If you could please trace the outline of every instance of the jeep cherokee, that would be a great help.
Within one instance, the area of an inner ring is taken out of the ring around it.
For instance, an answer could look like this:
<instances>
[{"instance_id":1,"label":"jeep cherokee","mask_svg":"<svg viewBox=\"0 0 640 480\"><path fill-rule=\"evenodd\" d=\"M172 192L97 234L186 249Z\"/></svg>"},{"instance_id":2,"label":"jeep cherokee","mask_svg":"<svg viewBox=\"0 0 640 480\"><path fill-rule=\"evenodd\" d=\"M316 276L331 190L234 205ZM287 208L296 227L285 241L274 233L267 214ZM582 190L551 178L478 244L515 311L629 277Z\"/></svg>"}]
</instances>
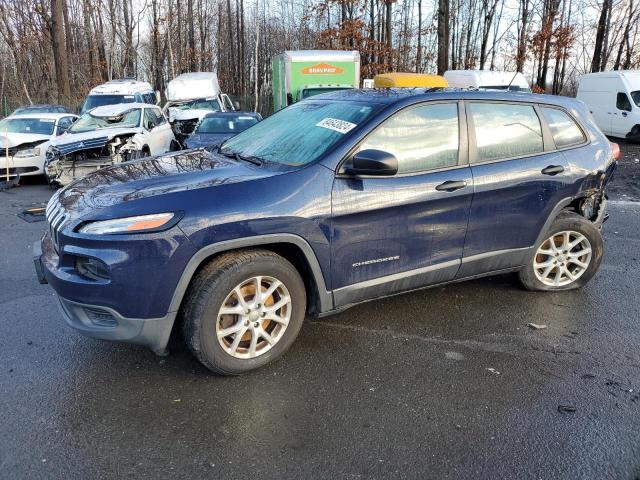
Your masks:
<instances>
[{"instance_id":1,"label":"jeep cherokee","mask_svg":"<svg viewBox=\"0 0 640 480\"><path fill-rule=\"evenodd\" d=\"M326 315L364 301L424 287L514 271L527 289L542 291L568 290L584 286L599 268L604 250L600 229L606 217L605 187L616 167L619 150L600 132L582 103L568 98L519 93L452 90L345 90L317 96L284 109L215 148L177 152L115 165L79 179L54 195L47 206L48 231L35 247L35 266L41 280L55 288L66 323L92 337L140 343L163 355L172 330L180 328L193 354L208 368L222 374L239 374L261 366L281 356L296 338L306 315Z\"/></svg>"}]
</instances>

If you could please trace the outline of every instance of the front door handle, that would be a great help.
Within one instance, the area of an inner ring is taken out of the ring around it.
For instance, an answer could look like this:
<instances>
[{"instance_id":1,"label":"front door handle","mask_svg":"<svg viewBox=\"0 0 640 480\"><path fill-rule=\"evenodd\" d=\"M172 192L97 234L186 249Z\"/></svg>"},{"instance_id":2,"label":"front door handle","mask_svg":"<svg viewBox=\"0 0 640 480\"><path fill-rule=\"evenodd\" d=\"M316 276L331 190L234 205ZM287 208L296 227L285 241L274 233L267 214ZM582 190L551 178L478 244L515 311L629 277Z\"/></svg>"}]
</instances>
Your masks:
<instances>
[{"instance_id":1,"label":"front door handle","mask_svg":"<svg viewBox=\"0 0 640 480\"><path fill-rule=\"evenodd\" d=\"M564 172L564 167L559 165L551 165L544 168L541 172L542 174L554 176L553 175Z\"/></svg>"},{"instance_id":2,"label":"front door handle","mask_svg":"<svg viewBox=\"0 0 640 480\"><path fill-rule=\"evenodd\" d=\"M450 192L463 188L467 186L467 182L465 181L447 181L437 186L434 188L438 191L445 191Z\"/></svg>"}]
</instances>

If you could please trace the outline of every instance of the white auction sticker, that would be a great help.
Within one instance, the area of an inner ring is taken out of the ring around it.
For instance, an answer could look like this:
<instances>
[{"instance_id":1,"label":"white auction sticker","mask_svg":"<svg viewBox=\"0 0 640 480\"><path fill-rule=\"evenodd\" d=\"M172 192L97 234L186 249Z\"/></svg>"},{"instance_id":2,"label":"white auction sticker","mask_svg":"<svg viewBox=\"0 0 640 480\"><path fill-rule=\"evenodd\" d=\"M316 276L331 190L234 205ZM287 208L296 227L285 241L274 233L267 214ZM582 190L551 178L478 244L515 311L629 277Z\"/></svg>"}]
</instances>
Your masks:
<instances>
[{"instance_id":1,"label":"white auction sticker","mask_svg":"<svg viewBox=\"0 0 640 480\"><path fill-rule=\"evenodd\" d=\"M340 133L344 134L348 132L358 125L343 120L331 118L325 118L316 124L316 126L336 131Z\"/></svg>"}]
</instances>

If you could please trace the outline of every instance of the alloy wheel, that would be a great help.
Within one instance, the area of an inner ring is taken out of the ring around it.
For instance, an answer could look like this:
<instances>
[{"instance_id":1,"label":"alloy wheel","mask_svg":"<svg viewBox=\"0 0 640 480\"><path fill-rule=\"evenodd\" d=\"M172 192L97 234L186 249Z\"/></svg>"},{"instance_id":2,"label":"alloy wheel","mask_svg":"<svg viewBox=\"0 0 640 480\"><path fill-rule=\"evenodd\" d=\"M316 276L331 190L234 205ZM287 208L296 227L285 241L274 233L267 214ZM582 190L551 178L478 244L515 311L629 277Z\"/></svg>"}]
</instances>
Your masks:
<instances>
[{"instance_id":1,"label":"alloy wheel","mask_svg":"<svg viewBox=\"0 0 640 480\"><path fill-rule=\"evenodd\" d=\"M538 280L547 286L560 287L573 283L585 273L591 263L592 253L591 245L585 235L575 231L561 231L552 235L541 244L534 257L533 264L535 274Z\"/></svg>"},{"instance_id":2,"label":"alloy wheel","mask_svg":"<svg viewBox=\"0 0 640 480\"><path fill-rule=\"evenodd\" d=\"M278 279L268 276L255 276L240 283L228 294L219 311L216 323L216 334L219 343L228 354L236 358L249 359L262 355L271 349L282 337L288 325L292 311L292 301L287 287Z\"/></svg>"}]
</instances>

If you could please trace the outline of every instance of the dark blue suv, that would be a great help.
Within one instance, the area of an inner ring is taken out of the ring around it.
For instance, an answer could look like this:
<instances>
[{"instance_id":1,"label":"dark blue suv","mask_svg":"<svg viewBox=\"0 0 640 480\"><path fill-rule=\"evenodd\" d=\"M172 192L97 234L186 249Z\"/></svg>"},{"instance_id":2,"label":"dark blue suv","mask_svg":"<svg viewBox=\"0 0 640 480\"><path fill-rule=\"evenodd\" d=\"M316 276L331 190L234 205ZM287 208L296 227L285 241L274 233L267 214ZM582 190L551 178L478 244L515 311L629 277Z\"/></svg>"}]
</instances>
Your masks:
<instances>
[{"instance_id":1,"label":"dark blue suv","mask_svg":"<svg viewBox=\"0 0 640 480\"><path fill-rule=\"evenodd\" d=\"M56 290L66 322L91 337L140 343L164 354L172 330L180 328L194 355L212 371L234 375L257 368L282 355L296 338L306 315L327 315L358 303L414 289L516 270L526 289L552 291L583 287L602 263L603 245L600 228L606 216L605 187L617 165L616 149L597 128L582 103L568 98L503 92L400 90L341 91L317 96L284 109L214 149L185 151L124 163L94 173L57 192L47 206L48 231L36 247L35 264L40 277Z\"/></svg>"}]
</instances>

